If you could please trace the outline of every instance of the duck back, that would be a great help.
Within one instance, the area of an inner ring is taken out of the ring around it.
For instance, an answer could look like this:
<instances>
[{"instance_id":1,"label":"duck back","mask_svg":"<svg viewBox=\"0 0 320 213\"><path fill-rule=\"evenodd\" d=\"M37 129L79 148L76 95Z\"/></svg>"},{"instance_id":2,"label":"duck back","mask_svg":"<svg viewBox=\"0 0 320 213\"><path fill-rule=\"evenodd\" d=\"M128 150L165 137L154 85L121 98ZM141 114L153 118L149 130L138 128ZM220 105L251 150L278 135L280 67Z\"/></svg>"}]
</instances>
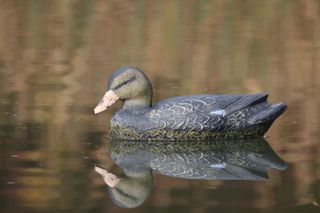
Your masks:
<instances>
[{"instance_id":1,"label":"duck back","mask_svg":"<svg viewBox=\"0 0 320 213\"><path fill-rule=\"evenodd\" d=\"M276 118L286 109L286 105L281 103L273 104L267 102L268 94L244 94L242 95L197 95L176 97L164 100L156 104L154 107L145 109L123 109L116 113L111 121L110 134L110 138L137 140L200 140L242 138L254 138L262 136L268 129Z\"/></svg>"}]
</instances>

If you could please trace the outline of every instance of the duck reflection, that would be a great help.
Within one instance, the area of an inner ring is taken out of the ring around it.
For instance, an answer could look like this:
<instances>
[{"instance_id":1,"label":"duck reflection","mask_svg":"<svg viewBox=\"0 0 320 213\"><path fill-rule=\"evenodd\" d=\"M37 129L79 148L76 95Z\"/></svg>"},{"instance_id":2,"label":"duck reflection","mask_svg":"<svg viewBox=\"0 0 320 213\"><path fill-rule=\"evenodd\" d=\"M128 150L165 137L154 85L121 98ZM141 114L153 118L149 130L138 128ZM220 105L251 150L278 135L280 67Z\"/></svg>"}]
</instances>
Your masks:
<instances>
[{"instance_id":1,"label":"duck reflection","mask_svg":"<svg viewBox=\"0 0 320 213\"><path fill-rule=\"evenodd\" d=\"M100 167L95 167L95 171L99 173L108 186L110 195L115 204L121 207L133 208L142 204L150 194L153 182L152 171L155 171L164 175L180 178L192 179L215 180L266 180L268 177L267 172L271 169L285 170L287 166L285 162L274 152L265 139L262 138L254 140L239 140L235 141L231 140L203 142L158 142L122 141L110 140L110 146L111 156L115 163L123 169L125 176L119 177Z\"/></svg>"}]
</instances>

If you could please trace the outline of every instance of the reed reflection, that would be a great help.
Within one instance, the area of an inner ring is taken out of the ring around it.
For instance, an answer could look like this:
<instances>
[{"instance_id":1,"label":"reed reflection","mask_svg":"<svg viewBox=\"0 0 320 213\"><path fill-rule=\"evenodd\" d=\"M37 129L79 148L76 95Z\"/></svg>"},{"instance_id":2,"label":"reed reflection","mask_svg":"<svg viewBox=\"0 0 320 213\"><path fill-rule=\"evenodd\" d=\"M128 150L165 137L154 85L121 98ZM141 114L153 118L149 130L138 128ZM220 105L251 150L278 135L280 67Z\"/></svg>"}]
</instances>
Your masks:
<instances>
[{"instance_id":1,"label":"reed reflection","mask_svg":"<svg viewBox=\"0 0 320 213\"><path fill-rule=\"evenodd\" d=\"M287 164L277 155L265 139L261 138L253 140L232 140L201 142L185 142L180 141L172 142L123 141L110 140L110 147L111 157L116 164L123 169L124 175L119 177L100 167L95 166L95 171L99 173L108 187L109 194L115 204L121 207L132 208L139 206L144 202L151 193L153 182L152 172L157 172L164 175L179 178L205 180L255 180L259 181L268 179L268 171L272 169L283 170L287 168Z\"/></svg>"}]
</instances>

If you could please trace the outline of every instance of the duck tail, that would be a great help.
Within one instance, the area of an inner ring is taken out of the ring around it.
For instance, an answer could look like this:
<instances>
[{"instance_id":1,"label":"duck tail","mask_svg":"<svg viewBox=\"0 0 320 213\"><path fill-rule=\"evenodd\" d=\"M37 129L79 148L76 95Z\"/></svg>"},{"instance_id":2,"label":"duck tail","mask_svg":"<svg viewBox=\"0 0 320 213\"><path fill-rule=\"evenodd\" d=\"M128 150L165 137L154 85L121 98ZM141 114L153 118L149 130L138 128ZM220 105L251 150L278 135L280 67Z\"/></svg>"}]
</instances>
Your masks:
<instances>
[{"instance_id":1,"label":"duck tail","mask_svg":"<svg viewBox=\"0 0 320 213\"><path fill-rule=\"evenodd\" d=\"M261 124L266 123L264 124L269 124L271 125L274 120L278 117L286 110L287 106L286 104L282 103L279 103L275 104L268 104L265 108L261 110L257 113L251 116L250 117L247 122L248 122L249 125L254 125Z\"/></svg>"}]
</instances>

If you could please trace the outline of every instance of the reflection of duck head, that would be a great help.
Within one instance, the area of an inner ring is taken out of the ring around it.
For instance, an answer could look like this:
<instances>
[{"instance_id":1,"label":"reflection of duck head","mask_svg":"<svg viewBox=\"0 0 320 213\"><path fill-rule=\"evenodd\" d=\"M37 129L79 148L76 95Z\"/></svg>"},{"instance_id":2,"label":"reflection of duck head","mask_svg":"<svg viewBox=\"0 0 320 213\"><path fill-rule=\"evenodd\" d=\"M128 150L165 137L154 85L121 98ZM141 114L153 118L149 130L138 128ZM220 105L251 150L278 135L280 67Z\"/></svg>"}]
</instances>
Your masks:
<instances>
[{"instance_id":1,"label":"reflection of duck head","mask_svg":"<svg viewBox=\"0 0 320 213\"><path fill-rule=\"evenodd\" d=\"M136 172L126 172L124 177L118 178L113 174L104 169L99 167L95 167L95 171L101 175L105 182L108 186L109 194L114 203L121 207L128 208L133 208L138 206L142 204L149 195L151 191L153 181L151 171L150 169L142 171Z\"/></svg>"},{"instance_id":2,"label":"reflection of duck head","mask_svg":"<svg viewBox=\"0 0 320 213\"><path fill-rule=\"evenodd\" d=\"M125 173L125 177L120 179L120 182L114 187L109 190L112 198L117 205L125 207L133 207L141 205L149 194L152 186L152 179L151 170L154 170L164 175L189 179L200 179L211 180L215 179L224 180L264 180L268 178L267 173L271 168L282 170L286 168L286 164L277 155L263 138L254 140L240 140L234 141L228 140L222 141L200 142L172 142L120 141L110 140L110 146L111 156L115 163L121 167Z\"/></svg>"},{"instance_id":3,"label":"reflection of duck head","mask_svg":"<svg viewBox=\"0 0 320 213\"><path fill-rule=\"evenodd\" d=\"M127 172L125 178L121 178L119 184L118 184L114 187L109 187L109 193L114 203L121 207L129 208L133 208L141 205L146 199L149 195L151 191L152 187L152 179L151 170L143 172L135 173L128 174Z\"/></svg>"}]
</instances>

